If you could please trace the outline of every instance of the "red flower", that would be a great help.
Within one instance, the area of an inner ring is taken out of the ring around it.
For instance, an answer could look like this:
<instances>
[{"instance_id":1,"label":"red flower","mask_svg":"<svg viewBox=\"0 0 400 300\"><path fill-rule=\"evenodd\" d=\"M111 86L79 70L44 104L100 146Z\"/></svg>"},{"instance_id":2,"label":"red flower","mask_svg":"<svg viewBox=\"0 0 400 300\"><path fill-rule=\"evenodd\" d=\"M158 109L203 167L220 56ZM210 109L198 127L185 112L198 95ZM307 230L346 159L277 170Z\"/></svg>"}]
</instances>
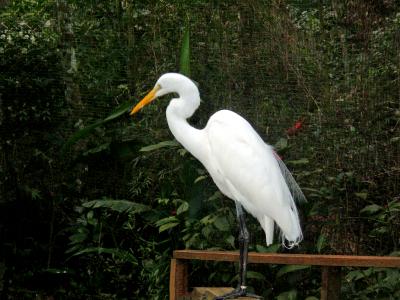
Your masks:
<instances>
[{"instance_id":1,"label":"red flower","mask_svg":"<svg viewBox=\"0 0 400 300\"><path fill-rule=\"evenodd\" d=\"M303 124L303 119L299 119L301 120L297 120L293 126L287 129L287 134L289 135L293 135L295 134L302 128Z\"/></svg>"},{"instance_id":2,"label":"red flower","mask_svg":"<svg viewBox=\"0 0 400 300\"><path fill-rule=\"evenodd\" d=\"M294 126L294 128L298 130L299 129L302 127L302 120L301 122L300 120L296 122Z\"/></svg>"}]
</instances>

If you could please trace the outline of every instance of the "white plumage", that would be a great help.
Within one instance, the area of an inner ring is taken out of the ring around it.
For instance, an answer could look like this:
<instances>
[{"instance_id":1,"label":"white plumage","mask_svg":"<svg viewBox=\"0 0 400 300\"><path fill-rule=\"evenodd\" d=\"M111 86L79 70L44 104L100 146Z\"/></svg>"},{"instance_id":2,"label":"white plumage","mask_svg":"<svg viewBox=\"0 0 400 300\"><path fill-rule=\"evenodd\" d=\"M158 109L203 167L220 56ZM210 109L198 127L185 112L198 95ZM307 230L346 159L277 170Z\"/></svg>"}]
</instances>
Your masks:
<instances>
[{"instance_id":1,"label":"white plumage","mask_svg":"<svg viewBox=\"0 0 400 300\"><path fill-rule=\"evenodd\" d=\"M180 97L171 100L167 108L166 114L169 127L178 142L200 161L209 172L213 180L222 193L233 200L237 201L251 214L257 219L265 232L267 246L273 242L274 226L274 221L281 230L283 243L288 242L287 247L292 247L300 242L302 238L302 233L294 198L304 198L303 194L295 181L283 163L274 152L273 148L265 143L248 122L238 114L228 110L221 110L211 116L205 128L200 130L191 126L186 120L193 115L200 103L200 98L197 86L188 78L180 74L168 73L161 76L152 91L132 109L132 115L156 98L169 93L176 92Z\"/></svg>"}]
</instances>

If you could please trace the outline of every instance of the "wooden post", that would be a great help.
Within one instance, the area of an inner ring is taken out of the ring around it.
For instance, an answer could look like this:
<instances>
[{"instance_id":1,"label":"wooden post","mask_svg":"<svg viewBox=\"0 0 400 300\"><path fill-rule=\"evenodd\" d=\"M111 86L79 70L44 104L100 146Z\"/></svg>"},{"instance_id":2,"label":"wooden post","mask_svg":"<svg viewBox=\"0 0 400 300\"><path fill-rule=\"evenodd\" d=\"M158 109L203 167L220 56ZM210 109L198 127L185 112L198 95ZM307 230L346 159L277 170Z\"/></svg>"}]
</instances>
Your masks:
<instances>
[{"instance_id":1,"label":"wooden post","mask_svg":"<svg viewBox=\"0 0 400 300\"><path fill-rule=\"evenodd\" d=\"M178 300L182 297L186 296L188 293L188 276L187 265L185 261L173 258L171 259L170 280L170 300Z\"/></svg>"},{"instance_id":2,"label":"wooden post","mask_svg":"<svg viewBox=\"0 0 400 300\"><path fill-rule=\"evenodd\" d=\"M334 267L322 266L322 279L321 296L321 300L339 300L340 298L341 284L341 267Z\"/></svg>"}]
</instances>

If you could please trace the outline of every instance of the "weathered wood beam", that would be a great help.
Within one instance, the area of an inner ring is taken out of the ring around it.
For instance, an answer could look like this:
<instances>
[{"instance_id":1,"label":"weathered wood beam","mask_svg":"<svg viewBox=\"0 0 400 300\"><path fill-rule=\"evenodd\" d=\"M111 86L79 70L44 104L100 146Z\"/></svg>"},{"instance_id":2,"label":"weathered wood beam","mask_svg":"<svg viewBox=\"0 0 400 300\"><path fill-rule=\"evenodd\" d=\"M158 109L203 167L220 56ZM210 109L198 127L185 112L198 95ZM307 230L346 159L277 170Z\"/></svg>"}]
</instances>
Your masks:
<instances>
[{"instance_id":1,"label":"weathered wood beam","mask_svg":"<svg viewBox=\"0 0 400 300\"><path fill-rule=\"evenodd\" d=\"M340 300L341 290L341 267L332 267L322 266L322 273L321 296L320 300Z\"/></svg>"},{"instance_id":2,"label":"weathered wood beam","mask_svg":"<svg viewBox=\"0 0 400 300\"><path fill-rule=\"evenodd\" d=\"M188 269L187 265L184 261L172 258L171 260L170 273L170 282L169 289L170 295L169 300L177 300L187 295L188 291Z\"/></svg>"},{"instance_id":3,"label":"weathered wood beam","mask_svg":"<svg viewBox=\"0 0 400 300\"><path fill-rule=\"evenodd\" d=\"M306 254L292 254L270 253L260 253L250 252L248 256L249 263L289 264L302 265L329 266L340 266L363 267L392 267L396 268L400 267L400 257L382 256L364 256L342 255L328 255ZM188 250L174 250L173 257L177 259L188 260L202 260L225 261L229 261L234 262L239 261L239 252L227 251Z\"/></svg>"}]
</instances>

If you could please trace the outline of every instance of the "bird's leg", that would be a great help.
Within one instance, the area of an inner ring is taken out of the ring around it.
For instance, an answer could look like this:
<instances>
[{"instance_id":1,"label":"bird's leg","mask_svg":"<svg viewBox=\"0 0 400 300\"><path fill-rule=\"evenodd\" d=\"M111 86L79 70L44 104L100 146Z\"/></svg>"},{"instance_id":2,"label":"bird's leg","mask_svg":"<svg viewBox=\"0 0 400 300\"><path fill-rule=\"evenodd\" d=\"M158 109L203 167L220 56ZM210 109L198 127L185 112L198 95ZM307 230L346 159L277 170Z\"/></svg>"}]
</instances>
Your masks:
<instances>
[{"instance_id":1,"label":"bird's leg","mask_svg":"<svg viewBox=\"0 0 400 300\"><path fill-rule=\"evenodd\" d=\"M240 250L239 263L239 283L237 288L231 292L222 296L216 297L215 300L219 300L232 299L237 298L243 296L251 297L257 299L262 299L262 297L249 293L245 290L247 289L246 282L247 265L248 257L249 231L248 233L245 221L245 214L241 205L239 202L235 201L236 207L237 216L239 223L239 246Z\"/></svg>"},{"instance_id":2,"label":"bird's leg","mask_svg":"<svg viewBox=\"0 0 400 300\"><path fill-rule=\"evenodd\" d=\"M239 283L238 287L241 289L246 289L246 279L247 267L248 255L249 233L245 221L245 215L241 206L240 203L236 202L237 215L239 222L239 247L240 251L239 262Z\"/></svg>"}]
</instances>

